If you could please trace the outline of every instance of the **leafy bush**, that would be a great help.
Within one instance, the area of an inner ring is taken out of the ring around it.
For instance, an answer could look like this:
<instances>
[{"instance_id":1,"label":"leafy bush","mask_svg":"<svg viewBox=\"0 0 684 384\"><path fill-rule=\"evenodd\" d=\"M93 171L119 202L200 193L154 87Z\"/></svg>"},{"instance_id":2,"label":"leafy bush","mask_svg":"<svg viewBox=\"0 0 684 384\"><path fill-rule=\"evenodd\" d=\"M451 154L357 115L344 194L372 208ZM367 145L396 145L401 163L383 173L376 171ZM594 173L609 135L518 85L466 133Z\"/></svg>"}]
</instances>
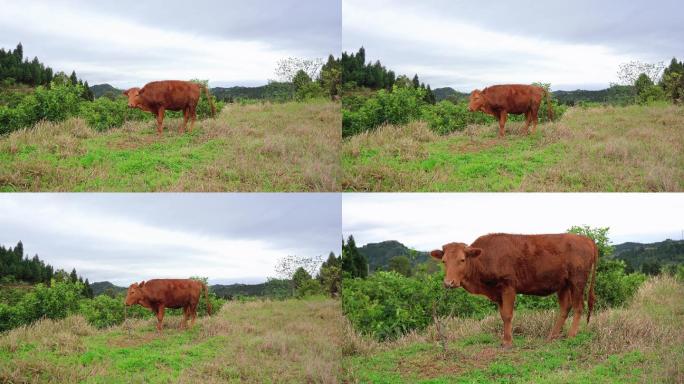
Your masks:
<instances>
[{"instance_id":1,"label":"leafy bush","mask_svg":"<svg viewBox=\"0 0 684 384\"><path fill-rule=\"evenodd\" d=\"M457 131L463 130L468 124L488 124L496 121L495 117L479 112L472 112L468 111L466 102L455 104L449 101L444 100L432 106L433 105L427 105L423 107L421 116L423 120L427 122L430 128L437 133L442 135Z\"/></svg>"},{"instance_id":2,"label":"leafy bush","mask_svg":"<svg viewBox=\"0 0 684 384\"><path fill-rule=\"evenodd\" d=\"M151 119L154 117L149 113L136 109L132 109L127 106L127 101L124 97L120 97L114 100L105 97L101 97L91 102L85 102L81 103L80 110L78 115L86 120L87 124L92 128L101 131L120 126L127 120L140 120Z\"/></svg>"},{"instance_id":3,"label":"leafy bush","mask_svg":"<svg viewBox=\"0 0 684 384\"><path fill-rule=\"evenodd\" d=\"M395 272L377 272L366 279L344 279L342 287L342 303L343 311L356 329L379 340L394 339L411 330L420 330L432 323L433 306L437 316L445 316L451 314L458 316L473 316L480 317L492 311L493 305L488 299L472 295L461 289L447 291L443 286L443 272L412 278L405 277Z\"/></svg>"},{"instance_id":4,"label":"leafy bush","mask_svg":"<svg viewBox=\"0 0 684 384\"><path fill-rule=\"evenodd\" d=\"M596 304L598 308L621 306L627 303L647 277L641 273L625 274L625 261L609 258L600 259L597 267L595 287L596 297Z\"/></svg>"},{"instance_id":5,"label":"leafy bush","mask_svg":"<svg viewBox=\"0 0 684 384\"><path fill-rule=\"evenodd\" d=\"M115 298L110 297L106 295L99 295L92 299L85 299L80 301L79 306L79 313L84 316L90 324L98 328L102 328L122 323L124 320L125 307L124 302L125 295L120 295ZM127 316L130 318L141 318L150 317L153 315L151 311L143 307L137 306L132 306L127 309Z\"/></svg>"}]
</instances>

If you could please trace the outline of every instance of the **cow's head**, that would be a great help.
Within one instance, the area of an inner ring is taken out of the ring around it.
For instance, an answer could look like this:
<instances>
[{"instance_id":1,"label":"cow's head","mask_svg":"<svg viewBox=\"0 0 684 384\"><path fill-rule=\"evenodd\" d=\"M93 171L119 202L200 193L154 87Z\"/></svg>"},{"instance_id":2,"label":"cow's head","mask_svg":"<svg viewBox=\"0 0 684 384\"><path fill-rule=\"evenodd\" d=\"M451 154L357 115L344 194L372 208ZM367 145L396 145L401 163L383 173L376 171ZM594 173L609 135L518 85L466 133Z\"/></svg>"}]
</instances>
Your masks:
<instances>
[{"instance_id":1,"label":"cow's head","mask_svg":"<svg viewBox=\"0 0 684 384\"><path fill-rule=\"evenodd\" d=\"M486 103L484 96L481 91L476 89L471 93L468 106L468 110L472 112L479 111L483 110Z\"/></svg>"},{"instance_id":2,"label":"cow's head","mask_svg":"<svg viewBox=\"0 0 684 384\"><path fill-rule=\"evenodd\" d=\"M129 286L125 300L125 305L128 306L139 304L144 297L144 293L143 293L142 289L145 283L145 280L140 283L134 283Z\"/></svg>"},{"instance_id":3,"label":"cow's head","mask_svg":"<svg viewBox=\"0 0 684 384\"><path fill-rule=\"evenodd\" d=\"M468 246L462 243L450 243L443 246L441 250L432 250L431 256L442 261L445 266L445 274L444 285L448 288L455 288L460 287L464 278L469 263L472 262L472 258L479 256L483 250Z\"/></svg>"},{"instance_id":4,"label":"cow's head","mask_svg":"<svg viewBox=\"0 0 684 384\"><path fill-rule=\"evenodd\" d=\"M141 99L140 97L141 93L141 89L137 87L135 87L127 90L123 92L123 95L127 97L128 99L128 107L133 108L138 108L142 109L143 104Z\"/></svg>"}]
</instances>

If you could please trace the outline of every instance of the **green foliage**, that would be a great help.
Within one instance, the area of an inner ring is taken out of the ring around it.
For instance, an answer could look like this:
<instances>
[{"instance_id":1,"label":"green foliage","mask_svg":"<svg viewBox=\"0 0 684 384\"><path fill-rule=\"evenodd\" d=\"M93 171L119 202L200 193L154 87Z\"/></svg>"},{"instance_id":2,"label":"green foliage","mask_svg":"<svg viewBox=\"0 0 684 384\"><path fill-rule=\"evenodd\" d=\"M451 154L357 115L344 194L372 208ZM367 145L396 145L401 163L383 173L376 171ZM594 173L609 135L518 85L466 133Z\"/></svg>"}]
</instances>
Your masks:
<instances>
[{"instance_id":1,"label":"green foliage","mask_svg":"<svg viewBox=\"0 0 684 384\"><path fill-rule=\"evenodd\" d=\"M465 129L468 124L489 124L496 121L495 117L479 112L470 112L467 108L467 102L462 102L457 104L444 100L432 106L427 106L423 107L421 116L422 120L426 121L431 129L437 133L442 135Z\"/></svg>"},{"instance_id":2,"label":"green foliage","mask_svg":"<svg viewBox=\"0 0 684 384\"><path fill-rule=\"evenodd\" d=\"M105 97L101 97L91 102L87 102L81 103L80 107L79 116L85 119L89 126L99 131L104 131L112 128L121 126L126 120L133 120L137 121L151 119L152 115L146 112L136 109L128 108L127 101L124 97L119 97L114 100Z\"/></svg>"},{"instance_id":3,"label":"green foliage","mask_svg":"<svg viewBox=\"0 0 684 384\"><path fill-rule=\"evenodd\" d=\"M347 83L359 87L367 87L373 89L391 89L395 82L395 72L386 69L379 61L366 64L365 50L362 46L357 53L351 53L343 52L340 60L341 72L341 79L342 83Z\"/></svg>"},{"instance_id":4,"label":"green foliage","mask_svg":"<svg viewBox=\"0 0 684 384\"><path fill-rule=\"evenodd\" d=\"M341 278L342 274L341 263L341 258L336 257L332 251L327 260L321 264L318 278L324 291L331 296L336 296L341 291Z\"/></svg>"},{"instance_id":5,"label":"green foliage","mask_svg":"<svg viewBox=\"0 0 684 384\"><path fill-rule=\"evenodd\" d=\"M344 277L357 278L355 277L365 278L368 274L368 262L365 256L361 254L356 246L355 241L352 235L350 235L345 245L343 240L342 249L341 262L342 276Z\"/></svg>"},{"instance_id":6,"label":"green foliage","mask_svg":"<svg viewBox=\"0 0 684 384\"><path fill-rule=\"evenodd\" d=\"M324 294L324 289L319 280L315 279L310 279L306 280L303 280L297 288L296 293L296 298L302 298L310 296L320 295Z\"/></svg>"},{"instance_id":7,"label":"green foliage","mask_svg":"<svg viewBox=\"0 0 684 384\"><path fill-rule=\"evenodd\" d=\"M413 273L411 262L409 258L403 254L399 256L395 256L390 259L388 265L388 270L396 272L406 277L410 277Z\"/></svg>"},{"instance_id":8,"label":"green foliage","mask_svg":"<svg viewBox=\"0 0 684 384\"><path fill-rule=\"evenodd\" d=\"M436 316L446 316L450 314L457 316L482 316L492 311L493 304L484 298L472 295L461 289L447 291L443 286L443 272L412 278L403 276L395 272L378 272L365 279L344 279L342 287L342 307L345 314L355 328L360 332L380 340L394 339L409 331L422 329L432 323L433 307Z\"/></svg>"}]
</instances>

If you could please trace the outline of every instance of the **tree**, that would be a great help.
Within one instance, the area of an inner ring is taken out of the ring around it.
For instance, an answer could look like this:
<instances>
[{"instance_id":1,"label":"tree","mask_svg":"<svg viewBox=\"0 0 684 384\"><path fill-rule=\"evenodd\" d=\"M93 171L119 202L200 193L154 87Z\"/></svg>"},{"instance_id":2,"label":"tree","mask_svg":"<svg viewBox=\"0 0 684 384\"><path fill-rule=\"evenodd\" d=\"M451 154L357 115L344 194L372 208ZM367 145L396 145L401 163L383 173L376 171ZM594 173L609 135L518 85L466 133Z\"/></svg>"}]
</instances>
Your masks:
<instances>
[{"instance_id":1,"label":"tree","mask_svg":"<svg viewBox=\"0 0 684 384\"><path fill-rule=\"evenodd\" d=\"M610 243L608 236L609 227L592 228L586 225L581 226L572 226L567 232L586 236L592 239L597 246L599 255L599 261L603 258L609 258L613 255L614 247Z\"/></svg>"},{"instance_id":2,"label":"tree","mask_svg":"<svg viewBox=\"0 0 684 384\"><path fill-rule=\"evenodd\" d=\"M357 277L364 278L368 276L368 264L366 258L359 252L352 234L348 238L346 245L343 242L342 255L342 272L349 277L355 278Z\"/></svg>"},{"instance_id":3,"label":"tree","mask_svg":"<svg viewBox=\"0 0 684 384\"><path fill-rule=\"evenodd\" d=\"M75 71L72 71L71 76L70 74L69 79L72 85L77 85L78 83L78 79L76 75Z\"/></svg>"},{"instance_id":4,"label":"tree","mask_svg":"<svg viewBox=\"0 0 684 384\"><path fill-rule=\"evenodd\" d=\"M404 276L409 277L413 274L411 262L407 256L402 255L400 256L395 256L390 259L388 263L388 268L390 271L394 271Z\"/></svg>"},{"instance_id":5,"label":"tree","mask_svg":"<svg viewBox=\"0 0 684 384\"><path fill-rule=\"evenodd\" d=\"M72 283L74 283L78 281L78 277L75 268L73 268L71 274L70 272L69 278Z\"/></svg>"},{"instance_id":6,"label":"tree","mask_svg":"<svg viewBox=\"0 0 684 384\"><path fill-rule=\"evenodd\" d=\"M295 75L292 80L293 86L294 84L295 92L299 90L307 84L311 83L312 81L311 77L303 70L300 69Z\"/></svg>"},{"instance_id":7,"label":"tree","mask_svg":"<svg viewBox=\"0 0 684 384\"><path fill-rule=\"evenodd\" d=\"M339 294L341 286L341 262L340 258L336 257L334 253L330 252L328 258L321 266L318 277L324 290L331 296L335 296Z\"/></svg>"},{"instance_id":8,"label":"tree","mask_svg":"<svg viewBox=\"0 0 684 384\"><path fill-rule=\"evenodd\" d=\"M291 57L278 60L277 66L275 71L276 75L280 81L288 82L292 82L299 71L302 71L308 75L309 79L317 78L322 65L322 60L319 58L310 59Z\"/></svg>"},{"instance_id":9,"label":"tree","mask_svg":"<svg viewBox=\"0 0 684 384\"><path fill-rule=\"evenodd\" d=\"M634 85L637 95L639 95L643 93L649 87L653 85L654 85L654 83L649 76L645 73L641 73L637 78L634 83Z\"/></svg>"},{"instance_id":10,"label":"tree","mask_svg":"<svg viewBox=\"0 0 684 384\"><path fill-rule=\"evenodd\" d=\"M420 82L417 74L415 74L412 80L412 86L415 88L419 88L420 86Z\"/></svg>"},{"instance_id":11,"label":"tree","mask_svg":"<svg viewBox=\"0 0 684 384\"><path fill-rule=\"evenodd\" d=\"M295 289L296 290L302 287L307 281L312 279L312 277L303 267L299 267L294 273L292 277L292 279L293 285Z\"/></svg>"},{"instance_id":12,"label":"tree","mask_svg":"<svg viewBox=\"0 0 684 384\"><path fill-rule=\"evenodd\" d=\"M641 74L645 74L653 83L659 83L664 66L664 62L652 63L646 63L638 61L630 61L632 62L620 64L617 74L620 85L634 85Z\"/></svg>"}]
</instances>

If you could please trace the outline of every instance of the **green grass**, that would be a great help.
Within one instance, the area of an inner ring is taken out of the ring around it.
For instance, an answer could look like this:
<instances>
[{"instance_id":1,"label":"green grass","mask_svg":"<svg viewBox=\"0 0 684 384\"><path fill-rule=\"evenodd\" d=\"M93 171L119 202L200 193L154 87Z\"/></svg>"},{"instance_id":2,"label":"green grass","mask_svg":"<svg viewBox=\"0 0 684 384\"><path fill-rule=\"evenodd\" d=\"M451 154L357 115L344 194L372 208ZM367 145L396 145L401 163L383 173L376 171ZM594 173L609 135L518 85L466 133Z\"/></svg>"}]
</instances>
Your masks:
<instances>
[{"instance_id":1,"label":"green grass","mask_svg":"<svg viewBox=\"0 0 684 384\"><path fill-rule=\"evenodd\" d=\"M339 191L339 175L340 119L339 104L325 101L314 101L306 103L228 105L216 118L197 122L192 133L178 134L180 119L167 118L164 123L165 128L162 138L157 138L154 121L128 122L121 128L100 133L90 129L81 119L71 119L61 123L39 123L34 127L0 137L0 191L324 191Z\"/></svg>"},{"instance_id":2,"label":"green grass","mask_svg":"<svg viewBox=\"0 0 684 384\"><path fill-rule=\"evenodd\" d=\"M681 332L684 320L684 286L670 278L657 278L646 283L629 306L624 309L611 309L597 313L575 338L545 342L545 336L554 320L551 312L528 311L517 313L514 319L514 346L510 351L500 348L499 335L501 331L499 316L493 316L478 322L471 319L447 319L450 332L447 350L443 349L433 328L419 334L410 334L397 341L381 343L353 334L347 337L354 346L344 349L349 351L344 362L349 381L381 383L601 383L680 382L684 380L684 336Z\"/></svg>"},{"instance_id":3,"label":"green grass","mask_svg":"<svg viewBox=\"0 0 684 384\"><path fill-rule=\"evenodd\" d=\"M654 105L648 106L581 108L570 109L559 122L540 125L536 134L528 136L522 133L522 122L508 122L505 139L496 138L496 126L470 126L464 131L445 136L439 136L432 132L424 122L415 122L402 126L388 126L344 140L342 152L342 189L349 191L662 191L684 191L684 139L680 129L684 124L684 110L682 106Z\"/></svg>"},{"instance_id":4,"label":"green grass","mask_svg":"<svg viewBox=\"0 0 684 384\"><path fill-rule=\"evenodd\" d=\"M229 302L214 316L198 319L195 327L189 330L178 330L179 317L167 316L162 335L157 334L154 320L137 320L104 330L94 330L80 316L58 321L43 320L31 326L19 328L0 336L0 382L69 382L96 383L241 382L259 383L282 382L288 383L313 382L335 383L339 377L341 356L338 347L343 324L337 302L329 299L313 298L305 300L290 300L279 302Z\"/></svg>"}]
</instances>

